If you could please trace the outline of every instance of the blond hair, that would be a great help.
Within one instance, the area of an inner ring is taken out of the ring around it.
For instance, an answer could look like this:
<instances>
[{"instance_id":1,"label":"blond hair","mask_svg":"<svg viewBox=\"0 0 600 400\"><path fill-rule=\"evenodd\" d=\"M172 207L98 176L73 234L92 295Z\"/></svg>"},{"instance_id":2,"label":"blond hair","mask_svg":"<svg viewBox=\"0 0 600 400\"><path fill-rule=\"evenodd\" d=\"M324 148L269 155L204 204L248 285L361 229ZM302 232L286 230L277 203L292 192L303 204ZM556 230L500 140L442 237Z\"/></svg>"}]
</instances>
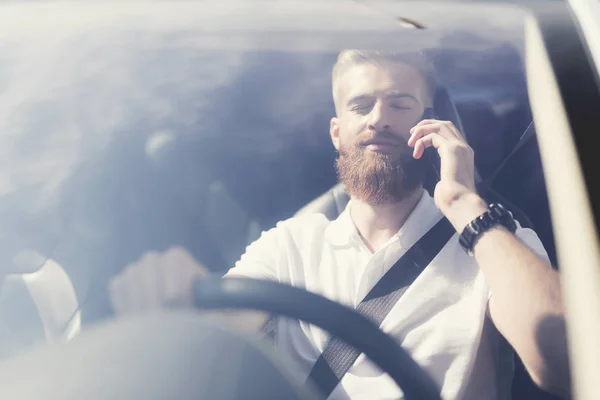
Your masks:
<instances>
[{"instance_id":1,"label":"blond hair","mask_svg":"<svg viewBox=\"0 0 600 400\"><path fill-rule=\"evenodd\" d=\"M425 94L428 100L432 105L435 94L436 88L435 70L432 64L423 52L398 52L376 51L353 50L344 50L339 53L337 61L332 70L332 83L333 99L337 110L339 99L339 82L340 78L350 67L363 64L371 64L381 66L385 66L397 63L406 64L416 69L421 75L425 83Z\"/></svg>"}]
</instances>

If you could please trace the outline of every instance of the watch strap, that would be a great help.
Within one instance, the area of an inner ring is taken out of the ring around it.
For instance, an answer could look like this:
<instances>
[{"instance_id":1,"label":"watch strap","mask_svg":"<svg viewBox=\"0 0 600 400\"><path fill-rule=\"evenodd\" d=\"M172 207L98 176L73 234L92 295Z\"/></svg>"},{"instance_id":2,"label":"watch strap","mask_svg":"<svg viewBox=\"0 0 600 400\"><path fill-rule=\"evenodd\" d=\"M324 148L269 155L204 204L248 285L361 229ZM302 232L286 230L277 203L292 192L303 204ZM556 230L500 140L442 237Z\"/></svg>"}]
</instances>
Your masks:
<instances>
[{"instance_id":1,"label":"watch strap","mask_svg":"<svg viewBox=\"0 0 600 400\"><path fill-rule=\"evenodd\" d=\"M516 230L516 223L513 218L512 215L505 207L498 203L494 203L489 206L488 210L470 222L464 229L460 236L459 241L461 246L469 255L473 255L473 248L476 242L481 235L493 227L499 225L503 226L513 234Z\"/></svg>"}]
</instances>

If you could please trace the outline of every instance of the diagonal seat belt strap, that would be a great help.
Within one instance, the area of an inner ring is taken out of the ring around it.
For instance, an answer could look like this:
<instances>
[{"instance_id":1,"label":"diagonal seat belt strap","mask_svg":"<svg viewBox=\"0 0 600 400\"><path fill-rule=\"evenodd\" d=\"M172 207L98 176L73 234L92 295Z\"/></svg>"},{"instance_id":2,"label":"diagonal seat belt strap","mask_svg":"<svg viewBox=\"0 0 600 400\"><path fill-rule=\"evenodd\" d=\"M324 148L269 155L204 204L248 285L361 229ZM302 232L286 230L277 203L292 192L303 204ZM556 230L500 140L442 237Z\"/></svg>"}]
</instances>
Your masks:
<instances>
[{"instance_id":1,"label":"diagonal seat belt strap","mask_svg":"<svg viewBox=\"0 0 600 400\"><path fill-rule=\"evenodd\" d=\"M408 288L433 259L441 250L455 232L454 228L446 218L442 218L439 222L417 241L386 273L371 290L357 307L356 311L379 326ZM339 382L359 356L360 352L333 336L329 341L325 349L313 367L307 379L317 386L326 398L331 394Z\"/></svg>"}]
</instances>

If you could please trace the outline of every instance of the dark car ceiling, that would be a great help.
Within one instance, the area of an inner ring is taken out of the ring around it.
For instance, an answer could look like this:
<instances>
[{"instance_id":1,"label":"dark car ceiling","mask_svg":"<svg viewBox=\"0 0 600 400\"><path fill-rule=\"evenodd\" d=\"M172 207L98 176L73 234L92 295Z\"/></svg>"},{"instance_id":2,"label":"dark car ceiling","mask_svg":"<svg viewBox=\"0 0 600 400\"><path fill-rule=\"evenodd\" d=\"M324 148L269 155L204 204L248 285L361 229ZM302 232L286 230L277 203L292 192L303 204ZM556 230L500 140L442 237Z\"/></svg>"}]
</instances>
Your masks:
<instances>
[{"instance_id":1,"label":"dark car ceiling","mask_svg":"<svg viewBox=\"0 0 600 400\"><path fill-rule=\"evenodd\" d=\"M382 7L346 2L282 3L241 2L239 6L210 2L216 7L202 8L200 3L157 3L13 4L0 6L0 150L0 218L7 233L26 220L33 227L22 235L35 238L44 252L51 253L67 225L83 250L65 264L81 265L88 259L120 268L149 248L159 249L172 244L210 248L220 247L206 231L219 232L221 238L253 219L265 228L286 217L335 183L334 154L327 132L332 112L330 73L338 49L349 47L406 49L425 48L433 57L442 82L447 85L461 112L466 133L476 149L480 168L487 173L506 154L530 121L521 57L522 13L515 9L493 8L499 23L482 23L481 11L438 5L428 12L418 4L385 13ZM213 268L224 268L230 262L217 253L196 248L197 255ZM403 29L395 17L402 15L423 22L427 30ZM230 219L226 225L212 212L227 202ZM96 255L91 249L96 241L111 250Z\"/></svg>"}]
</instances>

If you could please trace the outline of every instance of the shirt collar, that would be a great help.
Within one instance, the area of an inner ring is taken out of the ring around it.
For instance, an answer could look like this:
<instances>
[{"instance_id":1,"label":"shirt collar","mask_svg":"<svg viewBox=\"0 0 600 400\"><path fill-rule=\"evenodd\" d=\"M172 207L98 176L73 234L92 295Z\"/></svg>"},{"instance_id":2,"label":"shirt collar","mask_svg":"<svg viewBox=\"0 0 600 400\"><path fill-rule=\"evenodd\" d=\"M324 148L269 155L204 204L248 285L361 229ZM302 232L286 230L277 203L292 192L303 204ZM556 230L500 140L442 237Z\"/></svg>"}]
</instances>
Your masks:
<instances>
[{"instance_id":1,"label":"shirt collar","mask_svg":"<svg viewBox=\"0 0 600 400\"><path fill-rule=\"evenodd\" d=\"M425 189L423 193L415 207L400 230L395 234L400 240L403 247L411 246L414 242L436 223L442 216L433 199ZM342 213L334 220L330 222L325 231L325 238L332 246L346 246L350 245L354 242L362 240L354 224L350 215L350 209L352 204L352 200L350 200Z\"/></svg>"},{"instance_id":2,"label":"shirt collar","mask_svg":"<svg viewBox=\"0 0 600 400\"><path fill-rule=\"evenodd\" d=\"M334 220L330 222L325 231L325 239L331 244L335 246L344 246L349 245L356 240L360 240L360 237L350 215L350 209L352 200L350 200L341 214Z\"/></svg>"}]
</instances>

